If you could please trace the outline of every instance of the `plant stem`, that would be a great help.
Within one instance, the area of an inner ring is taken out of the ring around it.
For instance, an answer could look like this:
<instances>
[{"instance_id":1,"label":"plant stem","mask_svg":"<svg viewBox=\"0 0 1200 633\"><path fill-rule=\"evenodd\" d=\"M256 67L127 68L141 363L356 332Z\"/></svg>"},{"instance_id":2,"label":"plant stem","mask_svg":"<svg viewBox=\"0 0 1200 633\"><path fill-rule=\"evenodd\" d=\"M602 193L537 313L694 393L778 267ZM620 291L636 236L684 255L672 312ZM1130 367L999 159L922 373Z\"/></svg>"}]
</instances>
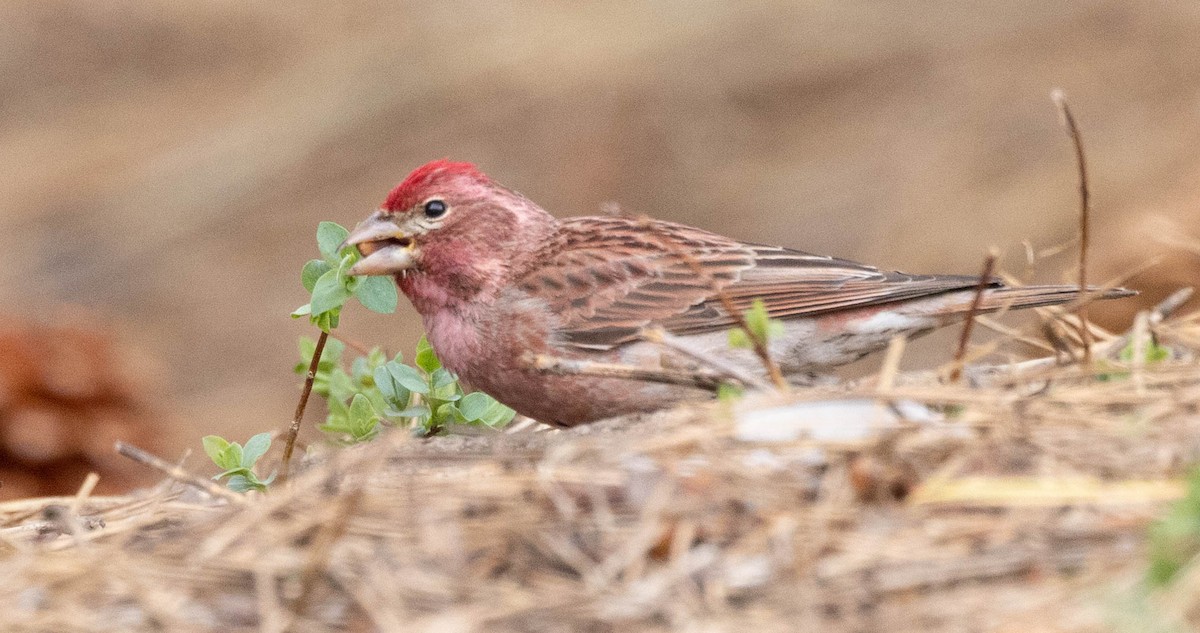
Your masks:
<instances>
[{"instance_id":1,"label":"plant stem","mask_svg":"<svg viewBox=\"0 0 1200 633\"><path fill-rule=\"evenodd\" d=\"M1088 291L1087 280L1087 262L1089 246L1090 211L1090 196L1085 152L1081 135L1064 93L1060 90L1055 90L1052 94L1052 98L1059 110L1063 124L1073 145L1077 164L1080 195L1080 232L1079 275L1080 299L1084 297ZM1083 346L1083 363L1090 367L1092 355L1092 334L1088 323L1087 304L1080 304L1078 313L1081 323L1081 335Z\"/></svg>"},{"instance_id":2,"label":"plant stem","mask_svg":"<svg viewBox=\"0 0 1200 633\"><path fill-rule=\"evenodd\" d=\"M279 473L279 479L281 483L286 481L290 462L308 399L309 399L322 354L329 336L328 332L322 331L317 340L315 348L305 379L301 395L288 431Z\"/></svg>"},{"instance_id":3,"label":"plant stem","mask_svg":"<svg viewBox=\"0 0 1200 633\"><path fill-rule=\"evenodd\" d=\"M972 330L981 305L984 292L990 284L998 254L994 248L989 250L968 312L966 316L957 347L950 376L950 382L955 383L960 380Z\"/></svg>"}]
</instances>

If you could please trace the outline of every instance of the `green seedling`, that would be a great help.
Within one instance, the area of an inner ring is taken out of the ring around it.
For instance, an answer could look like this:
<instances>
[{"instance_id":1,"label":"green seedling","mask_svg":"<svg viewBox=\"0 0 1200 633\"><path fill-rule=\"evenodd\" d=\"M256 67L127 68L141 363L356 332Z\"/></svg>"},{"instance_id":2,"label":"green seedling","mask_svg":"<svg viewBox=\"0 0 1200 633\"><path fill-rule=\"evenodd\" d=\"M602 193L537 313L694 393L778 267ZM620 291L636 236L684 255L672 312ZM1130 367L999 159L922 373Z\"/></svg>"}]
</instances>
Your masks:
<instances>
[{"instance_id":1,"label":"green seedling","mask_svg":"<svg viewBox=\"0 0 1200 633\"><path fill-rule=\"evenodd\" d=\"M275 479L275 473L264 479L259 479L254 470L256 463L267 451L271 444L270 433L264 432L253 436L243 445L225 439L215 435L210 435L203 438L202 443L206 454L223 472L213 477L214 480L228 479L226 484L232 491L245 492L251 490L265 491L270 483Z\"/></svg>"}]
</instances>

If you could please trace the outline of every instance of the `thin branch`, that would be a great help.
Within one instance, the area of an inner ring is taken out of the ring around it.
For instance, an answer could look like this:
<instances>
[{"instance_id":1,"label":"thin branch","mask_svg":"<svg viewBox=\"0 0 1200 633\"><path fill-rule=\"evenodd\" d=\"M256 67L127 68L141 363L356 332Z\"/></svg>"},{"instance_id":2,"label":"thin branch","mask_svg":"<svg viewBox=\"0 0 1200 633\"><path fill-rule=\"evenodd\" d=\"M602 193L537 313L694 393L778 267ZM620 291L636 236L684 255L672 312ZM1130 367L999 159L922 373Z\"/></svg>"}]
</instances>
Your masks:
<instances>
[{"instance_id":1,"label":"thin branch","mask_svg":"<svg viewBox=\"0 0 1200 633\"><path fill-rule=\"evenodd\" d=\"M1016 328L1010 327L984 316L978 315L975 320L977 324L995 332L1006 336L1012 339L1044 351L1052 353L1056 351L1053 347L1043 341L1032 336Z\"/></svg>"},{"instance_id":2,"label":"thin branch","mask_svg":"<svg viewBox=\"0 0 1200 633\"><path fill-rule=\"evenodd\" d=\"M1052 99L1059 110L1063 124L1074 146L1079 178L1080 200L1080 220L1079 282L1081 298L1087 291L1087 260L1089 248L1090 213L1090 198L1085 153L1082 138L1075 119L1071 111L1064 92L1057 89L1052 93ZM1078 314L1082 322L1081 330L1083 338L1083 364L1090 366L1092 358L1091 349L1092 339L1087 316L1087 303L1080 305Z\"/></svg>"},{"instance_id":3,"label":"thin branch","mask_svg":"<svg viewBox=\"0 0 1200 633\"><path fill-rule=\"evenodd\" d=\"M316 343L315 349L307 372L304 385L290 426L288 430L279 473L280 484L287 480L289 472L289 464L294 450L294 446L298 435L308 399L309 399L322 354L329 336L328 332L322 331Z\"/></svg>"},{"instance_id":4,"label":"thin branch","mask_svg":"<svg viewBox=\"0 0 1200 633\"><path fill-rule=\"evenodd\" d=\"M160 471L168 477L183 484L199 489L216 498L223 499L237 505L245 505L247 501L244 496L222 487L207 479L192 474L181 467L164 460L137 447L118 440L115 444L115 450L120 454L137 462Z\"/></svg>"},{"instance_id":5,"label":"thin branch","mask_svg":"<svg viewBox=\"0 0 1200 633\"><path fill-rule=\"evenodd\" d=\"M977 315L981 306L984 293L992 278L998 255L997 249L993 248L988 252L975 292L974 296L965 320L954 357L954 363L949 377L950 381L956 383L961 379L964 360L975 321Z\"/></svg>"},{"instance_id":6,"label":"thin branch","mask_svg":"<svg viewBox=\"0 0 1200 633\"><path fill-rule=\"evenodd\" d=\"M666 347L707 365L719 373L734 379L756 389L769 389L771 385L757 376L732 362L700 350L681 338L673 335L658 327L651 327L643 330L640 334L643 339Z\"/></svg>"},{"instance_id":7,"label":"thin branch","mask_svg":"<svg viewBox=\"0 0 1200 633\"><path fill-rule=\"evenodd\" d=\"M581 375L686 386L715 392L721 384L729 381L722 376L707 372L689 372L674 370L649 369L627 365L576 360L537 354L527 356L525 360L533 368L541 372L560 375Z\"/></svg>"}]
</instances>

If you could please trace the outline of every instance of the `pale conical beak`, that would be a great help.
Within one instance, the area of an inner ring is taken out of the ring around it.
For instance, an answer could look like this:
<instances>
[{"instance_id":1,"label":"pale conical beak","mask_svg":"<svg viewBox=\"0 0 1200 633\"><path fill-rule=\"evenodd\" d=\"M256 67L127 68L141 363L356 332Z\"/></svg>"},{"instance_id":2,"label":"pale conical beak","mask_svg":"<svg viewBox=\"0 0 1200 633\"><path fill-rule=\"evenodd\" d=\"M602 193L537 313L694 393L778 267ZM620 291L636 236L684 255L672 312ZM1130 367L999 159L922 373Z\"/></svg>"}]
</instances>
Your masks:
<instances>
[{"instance_id":1,"label":"pale conical beak","mask_svg":"<svg viewBox=\"0 0 1200 633\"><path fill-rule=\"evenodd\" d=\"M344 245L357 245L364 257L348 270L349 275L390 275L415 267L414 244L412 238L404 233L389 215L377 211L355 227L346 238Z\"/></svg>"}]
</instances>

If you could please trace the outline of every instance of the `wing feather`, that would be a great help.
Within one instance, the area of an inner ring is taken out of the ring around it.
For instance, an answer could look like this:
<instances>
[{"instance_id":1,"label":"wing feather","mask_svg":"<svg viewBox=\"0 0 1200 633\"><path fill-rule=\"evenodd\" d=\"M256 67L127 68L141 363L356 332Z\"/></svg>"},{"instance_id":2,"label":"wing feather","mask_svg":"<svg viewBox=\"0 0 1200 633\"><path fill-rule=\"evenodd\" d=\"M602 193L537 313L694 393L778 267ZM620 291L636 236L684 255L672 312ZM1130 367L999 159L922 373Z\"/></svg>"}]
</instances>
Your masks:
<instances>
[{"instance_id":1,"label":"wing feather","mask_svg":"<svg viewBox=\"0 0 1200 633\"><path fill-rule=\"evenodd\" d=\"M546 302L552 313L558 316L562 342L584 349L607 349L636 340L641 329L655 323L676 334L695 334L726 329L735 322L726 312L718 294L723 291L738 311L747 309L755 299L762 299L774 318L789 319L925 296L974 286L978 280L968 276L922 276L883 271L854 262L810 254L786 248L745 243L675 223L624 217L582 217L561 221L558 237L539 254L533 267L522 275L518 285L523 291Z\"/></svg>"}]
</instances>

